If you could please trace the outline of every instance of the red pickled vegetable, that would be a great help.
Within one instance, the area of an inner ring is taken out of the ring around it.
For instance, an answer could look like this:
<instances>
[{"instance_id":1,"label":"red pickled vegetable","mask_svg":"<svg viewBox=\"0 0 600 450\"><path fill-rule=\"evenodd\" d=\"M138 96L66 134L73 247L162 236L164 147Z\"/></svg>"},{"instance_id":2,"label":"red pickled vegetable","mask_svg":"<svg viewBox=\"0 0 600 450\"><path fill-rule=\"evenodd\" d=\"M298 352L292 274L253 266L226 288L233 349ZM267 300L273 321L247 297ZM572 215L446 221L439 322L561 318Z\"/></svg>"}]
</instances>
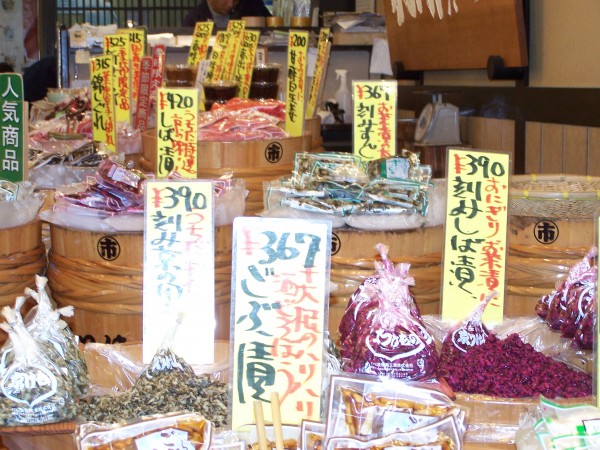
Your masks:
<instances>
[{"instance_id":1,"label":"red pickled vegetable","mask_svg":"<svg viewBox=\"0 0 600 450\"><path fill-rule=\"evenodd\" d=\"M440 360L440 373L454 391L508 398L536 397L542 395L551 398L561 397L565 398L584 397L592 394L592 378L589 374L569 367L537 351L529 344L524 343L517 334L512 334L502 340L492 333L484 344L472 347L465 352L455 352Z\"/></svg>"}]
</instances>

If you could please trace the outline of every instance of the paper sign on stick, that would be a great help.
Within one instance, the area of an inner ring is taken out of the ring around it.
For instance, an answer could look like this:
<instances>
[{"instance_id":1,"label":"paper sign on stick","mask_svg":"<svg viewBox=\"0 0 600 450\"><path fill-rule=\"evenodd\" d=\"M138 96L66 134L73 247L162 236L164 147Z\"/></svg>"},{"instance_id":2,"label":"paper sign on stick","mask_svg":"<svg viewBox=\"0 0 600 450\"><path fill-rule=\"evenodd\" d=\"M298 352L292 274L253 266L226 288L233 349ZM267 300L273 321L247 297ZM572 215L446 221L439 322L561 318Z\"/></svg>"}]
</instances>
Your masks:
<instances>
[{"instance_id":1,"label":"paper sign on stick","mask_svg":"<svg viewBox=\"0 0 600 450\"><path fill-rule=\"evenodd\" d=\"M209 66L206 78L209 81L218 81L223 80L224 67L226 61L227 49L231 42L233 36L232 32L224 31L226 32L220 31L216 34L215 42L213 46L209 60Z\"/></svg>"},{"instance_id":2,"label":"paper sign on stick","mask_svg":"<svg viewBox=\"0 0 600 450\"><path fill-rule=\"evenodd\" d=\"M232 353L233 369L230 376L232 388L232 427L234 431L242 425L254 422L253 413L254 400L269 402L271 393L278 393L281 400L282 423L299 425L304 420L319 420L324 360L323 339L327 317L331 234L331 221L238 217L234 220L233 237L233 275L232 279L233 341ZM271 422L270 412L265 412L265 421Z\"/></svg>"},{"instance_id":3,"label":"paper sign on stick","mask_svg":"<svg viewBox=\"0 0 600 450\"><path fill-rule=\"evenodd\" d=\"M115 115L113 77L113 65L114 59L112 55L105 55L92 58L90 62L91 83L90 81L93 136L94 141L104 143L107 150L111 152L116 152L116 130Z\"/></svg>"},{"instance_id":4,"label":"paper sign on stick","mask_svg":"<svg viewBox=\"0 0 600 450\"><path fill-rule=\"evenodd\" d=\"M327 69L328 62L331 44L329 40L330 32L330 28L322 28L320 32L317 48L317 53L314 72L308 96L307 105L306 117L310 119L315 117L317 110L317 105L319 104L323 86L323 79Z\"/></svg>"},{"instance_id":5,"label":"paper sign on stick","mask_svg":"<svg viewBox=\"0 0 600 450\"><path fill-rule=\"evenodd\" d=\"M507 241L508 199L510 164L509 155L504 153L485 152L468 149L449 149L447 159L447 209L445 227L442 303L442 315L444 319L457 321L466 318L484 298L493 291L497 291L497 297L491 300L484 314L484 321L491 323L502 322L505 288Z\"/></svg>"},{"instance_id":6,"label":"paper sign on stick","mask_svg":"<svg viewBox=\"0 0 600 450\"><path fill-rule=\"evenodd\" d=\"M288 53L288 61L287 65L288 69L286 100L286 130L290 136L302 136L304 132L305 112L305 93L306 67L308 48L308 31L289 30Z\"/></svg>"},{"instance_id":7,"label":"paper sign on stick","mask_svg":"<svg viewBox=\"0 0 600 450\"><path fill-rule=\"evenodd\" d=\"M118 33L124 33L129 35L130 53L131 77L131 83L132 99L136 100L138 97L139 82L141 66L141 60L146 54L146 48L147 40L146 36L147 32L146 27L140 28L133 28L117 29Z\"/></svg>"},{"instance_id":8,"label":"paper sign on stick","mask_svg":"<svg viewBox=\"0 0 600 450\"><path fill-rule=\"evenodd\" d=\"M113 78L113 84L115 91L115 118L118 123L130 123L132 110L131 105L132 98L131 95L131 87L132 83L131 76L131 64L130 41L129 34L121 33L104 35L104 52L105 54L114 56Z\"/></svg>"},{"instance_id":9,"label":"paper sign on stick","mask_svg":"<svg viewBox=\"0 0 600 450\"><path fill-rule=\"evenodd\" d=\"M236 64L240 48L244 38L245 21L241 20L230 20L228 23L227 31L232 33L231 44L227 47L225 65L222 79L228 81L234 79Z\"/></svg>"},{"instance_id":10,"label":"paper sign on stick","mask_svg":"<svg viewBox=\"0 0 600 450\"><path fill-rule=\"evenodd\" d=\"M214 359L214 246L213 187L211 181L191 180L148 181L145 190L145 219L143 281L143 361L148 364L159 347L169 327L174 325L176 318L182 322L177 329L173 351L191 365L212 363Z\"/></svg>"},{"instance_id":11,"label":"paper sign on stick","mask_svg":"<svg viewBox=\"0 0 600 450\"><path fill-rule=\"evenodd\" d=\"M188 57L188 65L191 67L197 67L200 61L201 61L207 58L209 47L209 41L213 30L214 22L210 21L204 22L196 22Z\"/></svg>"},{"instance_id":12,"label":"paper sign on stick","mask_svg":"<svg viewBox=\"0 0 600 450\"><path fill-rule=\"evenodd\" d=\"M238 96L241 98L248 98L255 56L260 34L259 31L246 30L244 33L244 37L239 51L235 69L235 74L234 78L238 85Z\"/></svg>"},{"instance_id":13,"label":"paper sign on stick","mask_svg":"<svg viewBox=\"0 0 600 450\"><path fill-rule=\"evenodd\" d=\"M28 150L28 103L24 101L24 93L22 75L14 73L0 74L0 105L2 116L0 123L1 144L0 149L0 179L15 182L27 180L29 159Z\"/></svg>"},{"instance_id":14,"label":"paper sign on stick","mask_svg":"<svg viewBox=\"0 0 600 450\"><path fill-rule=\"evenodd\" d=\"M396 155L397 101L397 81L356 81L352 83L353 99L353 153L366 161L390 157Z\"/></svg>"},{"instance_id":15,"label":"paper sign on stick","mask_svg":"<svg viewBox=\"0 0 600 450\"><path fill-rule=\"evenodd\" d=\"M140 62L140 70L138 91L137 106L134 128L144 131L147 127L151 104L150 103L150 90L152 74L152 57L143 57Z\"/></svg>"},{"instance_id":16,"label":"paper sign on stick","mask_svg":"<svg viewBox=\"0 0 600 450\"><path fill-rule=\"evenodd\" d=\"M172 173L177 173L184 178L197 178L197 156L198 150L197 135L198 113L198 91L193 88L159 88L157 100L157 155L156 172L157 178L165 178Z\"/></svg>"}]
</instances>

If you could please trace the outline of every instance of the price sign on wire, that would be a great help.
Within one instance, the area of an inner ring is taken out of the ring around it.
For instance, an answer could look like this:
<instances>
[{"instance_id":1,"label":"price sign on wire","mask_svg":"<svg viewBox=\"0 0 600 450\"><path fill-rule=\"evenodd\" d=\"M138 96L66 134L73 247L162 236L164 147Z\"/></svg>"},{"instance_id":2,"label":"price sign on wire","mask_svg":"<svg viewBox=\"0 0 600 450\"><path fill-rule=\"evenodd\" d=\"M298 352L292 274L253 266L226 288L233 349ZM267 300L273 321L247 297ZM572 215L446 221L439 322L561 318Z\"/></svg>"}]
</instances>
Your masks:
<instances>
[{"instance_id":1,"label":"price sign on wire","mask_svg":"<svg viewBox=\"0 0 600 450\"><path fill-rule=\"evenodd\" d=\"M149 363L162 342L166 331L177 319L181 320L175 336L174 351L190 364L211 364L214 359L214 330L215 326L214 307L214 246L213 187L212 182L205 180L172 180L168 181L148 181L145 190L145 213L143 283L143 361Z\"/></svg>"},{"instance_id":2,"label":"price sign on wire","mask_svg":"<svg viewBox=\"0 0 600 450\"><path fill-rule=\"evenodd\" d=\"M286 130L290 136L300 136L304 133L305 105L305 85L308 48L308 31L289 30L288 57L287 65L288 69L286 99Z\"/></svg>"},{"instance_id":3,"label":"price sign on wire","mask_svg":"<svg viewBox=\"0 0 600 450\"><path fill-rule=\"evenodd\" d=\"M315 117L317 110L317 105L319 104L323 86L323 79L326 72L329 58L331 44L329 40L330 34L330 28L324 28L320 30L314 72L308 96L307 103L306 118L310 119Z\"/></svg>"},{"instance_id":4,"label":"price sign on wire","mask_svg":"<svg viewBox=\"0 0 600 450\"><path fill-rule=\"evenodd\" d=\"M188 65L191 67L197 67L200 61L205 60L208 54L210 38L212 34L214 23L213 21L207 21L205 22L196 22L188 57Z\"/></svg>"},{"instance_id":5,"label":"price sign on wire","mask_svg":"<svg viewBox=\"0 0 600 450\"><path fill-rule=\"evenodd\" d=\"M271 395L277 392L281 400L282 423L299 425L303 419L319 421L324 360L323 340L327 317L331 234L331 221L239 217L234 220L233 237L232 293L233 335L232 411L230 415L234 431L244 424L254 423L253 406L255 400L269 403Z\"/></svg>"},{"instance_id":6,"label":"price sign on wire","mask_svg":"<svg viewBox=\"0 0 600 450\"><path fill-rule=\"evenodd\" d=\"M24 100L23 80L21 74L11 73L0 74L0 105L2 113L2 121L0 121L0 130L2 142L0 149L0 179L13 182L19 182L27 179L28 171L28 123L27 104Z\"/></svg>"},{"instance_id":7,"label":"price sign on wire","mask_svg":"<svg viewBox=\"0 0 600 450\"><path fill-rule=\"evenodd\" d=\"M193 88L159 88L157 99L157 137L156 174L158 178L165 178L174 172L184 178L197 178L197 168L198 146L197 138L198 110L198 91Z\"/></svg>"},{"instance_id":8,"label":"price sign on wire","mask_svg":"<svg viewBox=\"0 0 600 450\"><path fill-rule=\"evenodd\" d=\"M497 291L497 296L491 300L483 316L485 322L494 323L502 323L503 315L505 289L507 242L508 200L510 163L509 154L497 152L485 152L467 149L449 149L447 159L448 174L447 205L445 232L442 301L442 315L444 319L457 321L466 318L484 298L493 291Z\"/></svg>"},{"instance_id":9,"label":"price sign on wire","mask_svg":"<svg viewBox=\"0 0 600 450\"><path fill-rule=\"evenodd\" d=\"M353 153L365 161L375 160L394 156L396 152L397 104L397 81L354 81L352 85L353 101Z\"/></svg>"},{"instance_id":10,"label":"price sign on wire","mask_svg":"<svg viewBox=\"0 0 600 450\"><path fill-rule=\"evenodd\" d=\"M111 152L116 152L116 132L113 75L113 67L114 59L112 55L104 55L91 58L90 63L90 68L91 78L90 83L93 138L94 141L104 143L107 150Z\"/></svg>"}]
</instances>

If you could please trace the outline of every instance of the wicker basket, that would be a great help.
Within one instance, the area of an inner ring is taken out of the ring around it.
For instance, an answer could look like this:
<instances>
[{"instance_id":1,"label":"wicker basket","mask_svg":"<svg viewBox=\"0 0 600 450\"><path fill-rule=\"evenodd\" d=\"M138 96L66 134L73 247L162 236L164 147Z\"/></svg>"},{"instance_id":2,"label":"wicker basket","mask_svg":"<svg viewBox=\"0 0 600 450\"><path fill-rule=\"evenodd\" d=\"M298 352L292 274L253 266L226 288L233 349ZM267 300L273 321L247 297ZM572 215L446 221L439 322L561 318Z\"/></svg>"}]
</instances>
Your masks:
<instances>
[{"instance_id":1,"label":"wicker basket","mask_svg":"<svg viewBox=\"0 0 600 450\"><path fill-rule=\"evenodd\" d=\"M595 215L600 213L600 177L577 176L571 175L553 174L549 175L518 175L512 177L509 193L509 214L517 216L525 216L547 218L593 219Z\"/></svg>"}]
</instances>

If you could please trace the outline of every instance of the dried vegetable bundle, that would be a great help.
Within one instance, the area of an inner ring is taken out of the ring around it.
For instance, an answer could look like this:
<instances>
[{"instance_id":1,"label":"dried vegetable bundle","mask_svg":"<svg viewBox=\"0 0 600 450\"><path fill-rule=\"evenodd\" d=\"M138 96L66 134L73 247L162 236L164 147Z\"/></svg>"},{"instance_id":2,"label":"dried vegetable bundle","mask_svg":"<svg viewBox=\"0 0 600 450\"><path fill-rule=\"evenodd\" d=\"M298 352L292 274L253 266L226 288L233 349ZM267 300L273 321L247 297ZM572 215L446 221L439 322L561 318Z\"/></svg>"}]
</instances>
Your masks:
<instances>
[{"instance_id":1,"label":"dried vegetable bundle","mask_svg":"<svg viewBox=\"0 0 600 450\"><path fill-rule=\"evenodd\" d=\"M1 312L7 321L0 326L9 336L9 342L2 350L2 356L0 368L0 424L7 426L36 425L55 423L74 419L76 413L76 389L73 375L65 368L66 364L53 347L35 340L27 330L20 314L6 305Z\"/></svg>"},{"instance_id":2,"label":"dried vegetable bundle","mask_svg":"<svg viewBox=\"0 0 600 450\"><path fill-rule=\"evenodd\" d=\"M580 262L572 267L564 281L558 284L550 294L542 296L538 301L535 308L536 314L553 330L561 333L561 336L572 340L572 344L577 348L588 350L592 350L597 321L597 306L598 270L597 265L592 265L592 259L596 257L598 253L597 248L593 247Z\"/></svg>"},{"instance_id":3,"label":"dried vegetable bundle","mask_svg":"<svg viewBox=\"0 0 600 450\"><path fill-rule=\"evenodd\" d=\"M409 264L403 263L394 266L387 256L388 249L384 244L378 244L377 248L381 255L382 262L376 262L376 274L363 282L349 303L339 326L341 338L340 347L343 369L348 372L387 376L410 380L416 380L432 378L437 370L438 356L433 337L426 329L421 319L419 311L409 290L409 286L414 285L414 279L408 276Z\"/></svg>"}]
</instances>

